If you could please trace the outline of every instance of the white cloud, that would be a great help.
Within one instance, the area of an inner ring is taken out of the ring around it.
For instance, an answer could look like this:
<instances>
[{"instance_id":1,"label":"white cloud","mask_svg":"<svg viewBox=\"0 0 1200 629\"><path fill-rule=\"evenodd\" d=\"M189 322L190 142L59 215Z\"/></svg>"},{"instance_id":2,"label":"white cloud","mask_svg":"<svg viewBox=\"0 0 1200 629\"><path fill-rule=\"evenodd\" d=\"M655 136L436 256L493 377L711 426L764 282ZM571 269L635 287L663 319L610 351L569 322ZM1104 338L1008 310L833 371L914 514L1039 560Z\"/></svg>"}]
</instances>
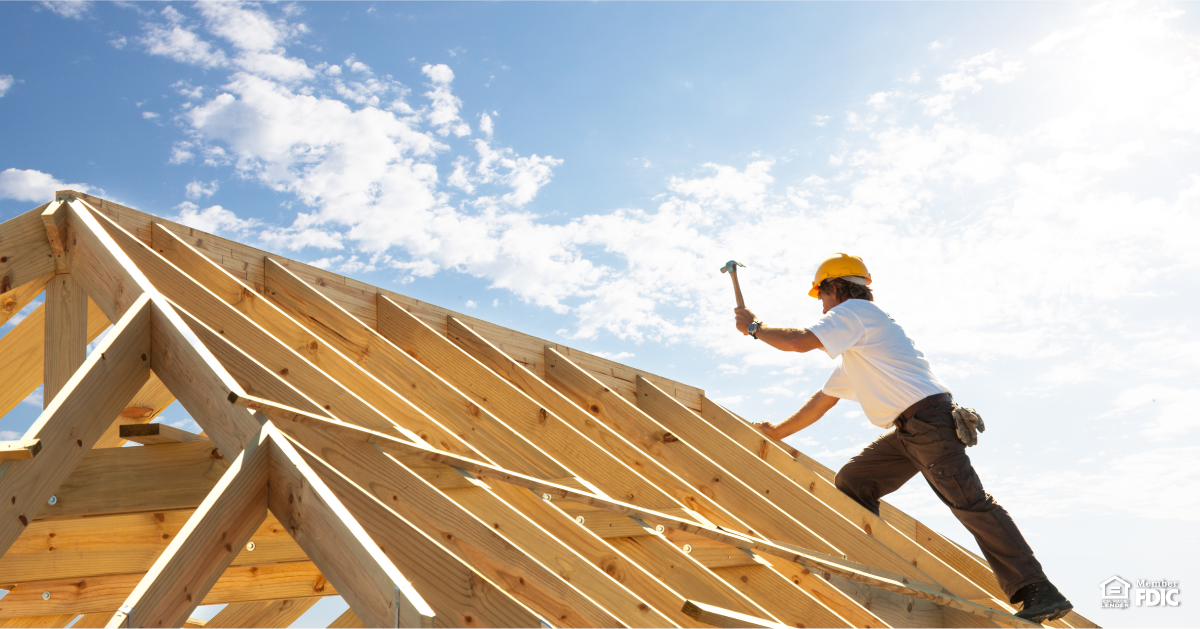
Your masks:
<instances>
[{"instance_id":1,"label":"white cloud","mask_svg":"<svg viewBox=\"0 0 1200 629\"><path fill-rule=\"evenodd\" d=\"M0 97L3 97L14 84L16 79L11 75L0 75Z\"/></svg>"},{"instance_id":2,"label":"white cloud","mask_svg":"<svg viewBox=\"0 0 1200 629\"><path fill-rule=\"evenodd\" d=\"M52 201L57 190L71 189L82 192L88 192L96 190L87 184L81 183L65 183L47 173L31 169L21 170L10 168L0 172L0 199L11 199L15 200L42 203Z\"/></svg>"},{"instance_id":3,"label":"white cloud","mask_svg":"<svg viewBox=\"0 0 1200 629\"><path fill-rule=\"evenodd\" d=\"M813 115L813 125L820 127L824 127L827 123L830 118L830 115Z\"/></svg>"},{"instance_id":4,"label":"white cloud","mask_svg":"<svg viewBox=\"0 0 1200 629\"><path fill-rule=\"evenodd\" d=\"M120 36L116 38L108 41L110 45L119 50L123 49L127 46L128 42L127 38L124 36Z\"/></svg>"},{"instance_id":5,"label":"white cloud","mask_svg":"<svg viewBox=\"0 0 1200 629\"><path fill-rule=\"evenodd\" d=\"M188 198L194 200L199 199L201 196L208 197L212 196L219 189L219 182L215 180L211 181L207 185L199 181L194 180L186 185L185 189L185 193Z\"/></svg>"},{"instance_id":6,"label":"white cloud","mask_svg":"<svg viewBox=\"0 0 1200 629\"><path fill-rule=\"evenodd\" d=\"M784 387L777 386L768 387L759 389L760 392L765 394L788 397L794 397L796 393L792 390Z\"/></svg>"},{"instance_id":7,"label":"white cloud","mask_svg":"<svg viewBox=\"0 0 1200 629\"><path fill-rule=\"evenodd\" d=\"M462 121L458 114L462 101L452 94L450 86L454 78L454 73L446 64L431 65L427 63L420 71L429 78L433 89L424 95L431 100L431 108L427 115L430 123L436 127L439 135L447 136L451 133L458 137L469 135L471 131L468 125Z\"/></svg>"},{"instance_id":8,"label":"white cloud","mask_svg":"<svg viewBox=\"0 0 1200 629\"><path fill-rule=\"evenodd\" d=\"M214 205L201 210L194 204L190 202L185 202L176 207L180 213L170 220L210 233L235 232L244 233L258 226L259 222L254 219L240 219L231 211L226 209L219 205Z\"/></svg>"},{"instance_id":9,"label":"white cloud","mask_svg":"<svg viewBox=\"0 0 1200 629\"><path fill-rule=\"evenodd\" d=\"M220 67L228 63L224 52L198 36L194 31L182 26L185 21L184 16L170 6L165 6L160 13L167 20L168 24L154 23L144 23L145 36L138 40L149 54L167 57L176 61L206 68Z\"/></svg>"},{"instance_id":10,"label":"white cloud","mask_svg":"<svg viewBox=\"0 0 1200 629\"><path fill-rule=\"evenodd\" d=\"M469 309L473 309L477 307L478 304L475 301L471 300L467 300L466 304L465 302L465 307Z\"/></svg>"},{"instance_id":11,"label":"white cloud","mask_svg":"<svg viewBox=\"0 0 1200 629\"><path fill-rule=\"evenodd\" d=\"M8 430L2 430L0 433L0 440L16 440L20 439L22 435L14 431Z\"/></svg>"},{"instance_id":12,"label":"white cloud","mask_svg":"<svg viewBox=\"0 0 1200 629\"><path fill-rule=\"evenodd\" d=\"M486 112L482 114L481 113L479 126L481 131L490 139L492 137L494 130L493 122L490 116ZM2 95L2 91L0 91L0 95Z\"/></svg>"},{"instance_id":13,"label":"white cloud","mask_svg":"<svg viewBox=\"0 0 1200 629\"><path fill-rule=\"evenodd\" d=\"M943 44L938 41L932 41L928 46L928 50L935 51L943 48Z\"/></svg>"},{"instance_id":14,"label":"white cloud","mask_svg":"<svg viewBox=\"0 0 1200 629\"><path fill-rule=\"evenodd\" d=\"M42 0L41 5L56 14L62 17L71 19L80 20L89 12L93 4L90 0Z\"/></svg>"},{"instance_id":15,"label":"white cloud","mask_svg":"<svg viewBox=\"0 0 1200 629\"><path fill-rule=\"evenodd\" d=\"M236 48L243 51L261 53L273 51L282 45L289 39L308 30L304 24L289 25L285 20L273 20L262 10L254 5L232 2L204 2L196 5L210 32L228 41Z\"/></svg>"},{"instance_id":16,"label":"white cloud","mask_svg":"<svg viewBox=\"0 0 1200 629\"><path fill-rule=\"evenodd\" d=\"M634 353L624 351L613 353L600 351L590 352L597 356L610 360L619 362L634 357Z\"/></svg>"},{"instance_id":17,"label":"white cloud","mask_svg":"<svg viewBox=\"0 0 1200 629\"><path fill-rule=\"evenodd\" d=\"M157 119L161 116L157 113L149 111L143 111L142 114L143 119L152 120Z\"/></svg>"}]
</instances>

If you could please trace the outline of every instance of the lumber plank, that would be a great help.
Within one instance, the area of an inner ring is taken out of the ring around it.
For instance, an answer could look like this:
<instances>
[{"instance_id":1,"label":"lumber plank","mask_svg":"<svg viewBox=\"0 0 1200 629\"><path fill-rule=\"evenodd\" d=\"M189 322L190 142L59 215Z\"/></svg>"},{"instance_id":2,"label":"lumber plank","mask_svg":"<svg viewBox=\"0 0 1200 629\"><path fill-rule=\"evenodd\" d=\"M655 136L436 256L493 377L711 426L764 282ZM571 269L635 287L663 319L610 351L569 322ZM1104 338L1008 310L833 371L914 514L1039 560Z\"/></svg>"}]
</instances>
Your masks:
<instances>
[{"instance_id":1,"label":"lumber plank","mask_svg":"<svg viewBox=\"0 0 1200 629\"><path fill-rule=\"evenodd\" d=\"M0 619L0 629L5 628L56 627L66 627L76 618L77 614L58 614L54 615L27 617L23 617Z\"/></svg>"},{"instance_id":2,"label":"lumber plank","mask_svg":"<svg viewBox=\"0 0 1200 629\"><path fill-rule=\"evenodd\" d=\"M420 409L450 426L466 441L499 465L545 477L561 477L573 474L488 410L479 406L428 367L401 351L384 336L386 329L381 327L378 333L361 322L283 267L269 258L265 263L267 294L272 301L307 325L325 342L336 348L393 391L400 392ZM345 385L356 390L367 387L338 378Z\"/></svg>"},{"instance_id":3,"label":"lumber plank","mask_svg":"<svg viewBox=\"0 0 1200 629\"><path fill-rule=\"evenodd\" d=\"M123 446L128 440L120 438L120 428L125 425L133 425L151 422L169 406L175 401L174 397L154 372L152 367L150 377L140 390L133 397L97 442L94 448L113 448Z\"/></svg>"},{"instance_id":4,"label":"lumber plank","mask_svg":"<svg viewBox=\"0 0 1200 629\"><path fill-rule=\"evenodd\" d=\"M7 582L18 583L73 578L80 579L113 574L143 573L149 570L194 512L194 508L64 519L35 521L0 560L0 573ZM269 515L249 539L255 547L244 546L231 565L244 566L307 561L307 556L273 516Z\"/></svg>"},{"instance_id":5,"label":"lumber plank","mask_svg":"<svg viewBox=\"0 0 1200 629\"><path fill-rule=\"evenodd\" d=\"M119 322L113 333L107 336L25 434L24 439L39 439L42 446L40 456L28 460L0 462L0 494L11 499L0 501L0 552L6 551L34 518L103 432L109 421L144 382L149 374L148 359L151 315L147 300L141 300Z\"/></svg>"},{"instance_id":6,"label":"lumber plank","mask_svg":"<svg viewBox=\"0 0 1200 629\"><path fill-rule=\"evenodd\" d=\"M0 325L7 323L13 316L17 314L42 292L47 282L54 277L55 273L48 273L0 294Z\"/></svg>"},{"instance_id":7,"label":"lumber plank","mask_svg":"<svg viewBox=\"0 0 1200 629\"><path fill-rule=\"evenodd\" d=\"M66 252L69 248L67 244L67 211L64 201L57 199L50 203L40 215L47 238L53 257L56 273L67 273L69 270Z\"/></svg>"},{"instance_id":8,"label":"lumber plank","mask_svg":"<svg viewBox=\"0 0 1200 629\"><path fill-rule=\"evenodd\" d=\"M656 457L651 456L604 422L595 421L593 416L537 376L522 364L454 317L448 320L449 338L470 355L581 433L685 507L700 514L707 519L731 527L736 526L737 518L674 472Z\"/></svg>"},{"instance_id":9,"label":"lumber plank","mask_svg":"<svg viewBox=\"0 0 1200 629\"><path fill-rule=\"evenodd\" d=\"M791 481L791 485L804 490L798 492L792 489L788 495L800 505L817 513L836 512L852 527L871 537L841 544L848 559L939 584L948 588L961 598L972 600L993 597L1000 589L989 569L980 570L954 549L942 546L943 557L901 533L888 523L867 510L837 489L831 482L791 456L777 441L769 439L755 428L705 397L702 412L704 426L712 426L711 436L722 435L737 444L729 443L721 451L731 458L736 455L746 466L770 467ZM871 538L886 546L901 562L882 560L862 552L872 550ZM920 571L896 569L902 564ZM809 522L821 522L817 517L810 517ZM646 388L647 395L654 395L650 389ZM693 418L694 425L702 424ZM914 521L919 532L921 526Z\"/></svg>"},{"instance_id":10,"label":"lumber plank","mask_svg":"<svg viewBox=\"0 0 1200 629\"><path fill-rule=\"evenodd\" d=\"M76 279L110 320L116 321L151 285L138 268L124 254L86 206L78 201L66 201L68 241L72 244L67 253L69 267L75 270Z\"/></svg>"},{"instance_id":11,"label":"lumber plank","mask_svg":"<svg viewBox=\"0 0 1200 629\"><path fill-rule=\"evenodd\" d=\"M527 626L541 616L564 626L617 626L621 623L504 538L504 530L494 530L365 441L353 441L342 434L325 434L303 424L279 422L280 428L296 437L302 445L300 451L319 474L352 509L383 551L396 562L411 564L406 569L419 591L448 612L437 617L450 626Z\"/></svg>"},{"instance_id":12,"label":"lumber plank","mask_svg":"<svg viewBox=\"0 0 1200 629\"><path fill-rule=\"evenodd\" d=\"M268 476L272 461L268 432L264 428L256 439L249 441L213 489L130 594L109 623L109 627L181 626L188 618L266 518Z\"/></svg>"},{"instance_id":13,"label":"lumber plank","mask_svg":"<svg viewBox=\"0 0 1200 629\"><path fill-rule=\"evenodd\" d=\"M6 441L0 441L0 461L16 461L32 459L41 451L41 441L36 438L31 439L26 439Z\"/></svg>"},{"instance_id":14,"label":"lumber plank","mask_svg":"<svg viewBox=\"0 0 1200 629\"><path fill-rule=\"evenodd\" d=\"M569 462L574 469L587 472L584 477L607 495L620 497L624 501L656 508L677 508L680 504L558 416L506 381L433 329L384 296L380 296L377 302L379 333L391 342L384 351L396 352L397 348L462 390L475 402L557 460ZM268 288L273 286L274 268L268 263ZM325 315L321 320L327 325L342 322ZM379 353L377 347L364 345L363 352ZM308 301L317 301L319 294L308 295Z\"/></svg>"},{"instance_id":15,"label":"lumber plank","mask_svg":"<svg viewBox=\"0 0 1200 629\"><path fill-rule=\"evenodd\" d=\"M781 629L787 626L731 610L721 608L704 603L688 600L681 610L686 614L708 625L715 627L731 628L754 627Z\"/></svg>"},{"instance_id":16,"label":"lumber plank","mask_svg":"<svg viewBox=\"0 0 1200 629\"><path fill-rule=\"evenodd\" d=\"M262 430L271 436L268 502L270 510L339 591L358 617L366 624L379 627L433 627L434 612L329 488L296 450L287 437L268 422Z\"/></svg>"},{"instance_id":17,"label":"lumber plank","mask_svg":"<svg viewBox=\"0 0 1200 629\"><path fill-rule=\"evenodd\" d=\"M60 519L111 514L191 508L198 507L228 468L230 462L210 441L202 440L189 443L165 444L142 448L116 448L94 449L84 455L71 474L54 489L55 504L41 506L36 517L40 519Z\"/></svg>"},{"instance_id":18,"label":"lumber plank","mask_svg":"<svg viewBox=\"0 0 1200 629\"><path fill-rule=\"evenodd\" d=\"M27 316L0 338L0 355L6 359L0 365L0 415L6 414L42 384L45 334L45 304L40 304ZM90 342L110 326L110 322L95 304L89 299L88 322L88 341Z\"/></svg>"},{"instance_id":19,"label":"lumber plank","mask_svg":"<svg viewBox=\"0 0 1200 629\"><path fill-rule=\"evenodd\" d=\"M372 377L334 349L316 337L272 304L209 262L165 229L157 229L155 246L170 260L138 246L131 237L121 241L153 278L158 288L209 327L253 349L257 358L267 363L272 371L296 383L314 395L318 404L336 414L358 413L357 421L382 429L399 429L395 422L402 422L422 438L447 450L468 453L476 452L459 437L404 399L382 385L360 387L367 400L346 392L344 387L329 386L328 377L318 374L341 375L341 381L374 381Z\"/></svg>"},{"instance_id":20,"label":"lumber plank","mask_svg":"<svg viewBox=\"0 0 1200 629\"><path fill-rule=\"evenodd\" d=\"M55 271L53 253L47 240L45 227L40 214L51 204L45 204L0 224L0 293L7 293L14 287L23 285Z\"/></svg>"},{"instance_id":21,"label":"lumber plank","mask_svg":"<svg viewBox=\"0 0 1200 629\"><path fill-rule=\"evenodd\" d=\"M276 600L229 604L202 626L211 628L261 628L288 627L316 603L320 597L305 597Z\"/></svg>"},{"instance_id":22,"label":"lumber plank","mask_svg":"<svg viewBox=\"0 0 1200 629\"><path fill-rule=\"evenodd\" d=\"M803 523L813 534L828 542L836 554L844 555L850 561L873 566L922 581L935 582L932 578L817 498L770 465L744 448L648 381L639 377L637 385L639 407L677 437L689 443L727 470L736 470L739 478L757 491L764 499ZM983 591L977 588L956 593L965 598L975 598L963 595ZM895 538L915 547L910 541L897 534ZM960 578L959 587L972 585ZM875 527L882 529L888 526L880 521ZM797 541L802 546L813 547Z\"/></svg>"},{"instance_id":23,"label":"lumber plank","mask_svg":"<svg viewBox=\"0 0 1200 629\"><path fill-rule=\"evenodd\" d=\"M46 284L44 305L45 313L43 355L43 408L47 406L86 359L88 323L88 296L73 274L63 273L54 277Z\"/></svg>"},{"instance_id":24,"label":"lumber plank","mask_svg":"<svg viewBox=\"0 0 1200 629\"><path fill-rule=\"evenodd\" d=\"M25 583L15 587L4 597L0 599L0 618L62 613L83 614L112 612L119 608L146 573L128 574L100 576L82 580L77 578ZM224 572L201 601L202 606L272 599L338 595L335 587L327 581L311 561L278 564L231 567ZM48 600L43 600L42 595L46 590L52 594Z\"/></svg>"},{"instance_id":25,"label":"lumber plank","mask_svg":"<svg viewBox=\"0 0 1200 629\"><path fill-rule=\"evenodd\" d=\"M442 453L415 442L400 440L390 436L258 400L253 402L260 411L281 419L290 430L311 426L327 435L344 436L351 441L364 441L378 448L404 457L417 456L447 464L482 479L492 479L533 490L536 494L601 508L640 519L651 526L704 536L756 554L780 571L791 570L787 578L800 585L801 575L820 575L811 580L817 582L836 576L880 589L930 601L1012 626L1033 626L1026 622L1003 612L958 598L933 585L912 581L908 578L780 542L758 538L708 524L700 524L520 474L448 453ZM877 626L880 620L856 623ZM835 589L834 596L845 596Z\"/></svg>"},{"instance_id":26,"label":"lumber plank","mask_svg":"<svg viewBox=\"0 0 1200 629\"><path fill-rule=\"evenodd\" d=\"M119 429L119 438L145 445L152 445L168 443L182 443L194 441L201 439L199 435L170 426L159 423L149 424L131 424L121 425Z\"/></svg>"},{"instance_id":27,"label":"lumber plank","mask_svg":"<svg viewBox=\"0 0 1200 629\"><path fill-rule=\"evenodd\" d=\"M362 622L354 613L352 609L348 609L337 617L328 627L328 629L364 629L365 625Z\"/></svg>"}]
</instances>

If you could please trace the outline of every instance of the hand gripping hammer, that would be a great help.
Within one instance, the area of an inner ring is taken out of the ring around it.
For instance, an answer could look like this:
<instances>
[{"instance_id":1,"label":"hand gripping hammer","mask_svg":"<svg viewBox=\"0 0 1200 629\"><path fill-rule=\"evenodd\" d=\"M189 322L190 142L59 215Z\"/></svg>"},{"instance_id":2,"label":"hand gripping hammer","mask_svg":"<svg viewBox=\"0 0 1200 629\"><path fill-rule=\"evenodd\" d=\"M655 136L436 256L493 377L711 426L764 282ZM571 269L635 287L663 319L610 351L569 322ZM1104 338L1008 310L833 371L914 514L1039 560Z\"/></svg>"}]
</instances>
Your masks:
<instances>
[{"instance_id":1,"label":"hand gripping hammer","mask_svg":"<svg viewBox=\"0 0 1200 629\"><path fill-rule=\"evenodd\" d=\"M737 276L737 268L746 266L734 260L730 260L719 270L723 273L728 272L732 280L738 309L739 308L745 308L744 302L741 294Z\"/></svg>"}]
</instances>

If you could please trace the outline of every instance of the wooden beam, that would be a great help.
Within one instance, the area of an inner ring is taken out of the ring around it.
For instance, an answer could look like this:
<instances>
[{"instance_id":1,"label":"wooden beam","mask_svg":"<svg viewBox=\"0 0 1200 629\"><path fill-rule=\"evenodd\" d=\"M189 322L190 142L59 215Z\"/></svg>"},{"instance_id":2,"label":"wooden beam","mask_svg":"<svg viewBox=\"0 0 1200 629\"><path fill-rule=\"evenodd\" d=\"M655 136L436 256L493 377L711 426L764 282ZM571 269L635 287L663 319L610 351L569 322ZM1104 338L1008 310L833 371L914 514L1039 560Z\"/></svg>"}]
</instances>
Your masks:
<instances>
[{"instance_id":1,"label":"wooden beam","mask_svg":"<svg viewBox=\"0 0 1200 629\"><path fill-rule=\"evenodd\" d=\"M397 562L424 559L408 570L418 587L450 612L445 622L452 626L494 625L515 627L536 624L538 615L561 626L620 626L622 622L529 556L506 538L508 517L496 528L476 517L365 442L350 440L345 433L322 438L319 432L296 422L279 427L295 434L306 447L300 450L321 476L349 503L382 549ZM559 543L546 536L541 543L560 547ZM474 582L491 586L475 588L469 585ZM671 625L655 614L662 626Z\"/></svg>"},{"instance_id":2,"label":"wooden beam","mask_svg":"<svg viewBox=\"0 0 1200 629\"><path fill-rule=\"evenodd\" d=\"M748 627L756 627L781 629L787 626L781 624L734 611L695 601L688 600L683 607L683 613L707 625L715 627L735 628Z\"/></svg>"},{"instance_id":3,"label":"wooden beam","mask_svg":"<svg viewBox=\"0 0 1200 629\"><path fill-rule=\"evenodd\" d=\"M149 424L131 424L121 425L119 429L120 438L144 445L151 445L169 443L182 443L194 441L201 439L199 435L170 426L159 423Z\"/></svg>"},{"instance_id":4,"label":"wooden beam","mask_svg":"<svg viewBox=\"0 0 1200 629\"><path fill-rule=\"evenodd\" d=\"M352 609L348 609L337 617L328 627L328 629L364 629L365 626L362 622L354 613Z\"/></svg>"},{"instance_id":5,"label":"wooden beam","mask_svg":"<svg viewBox=\"0 0 1200 629\"><path fill-rule=\"evenodd\" d=\"M47 406L86 359L88 339L88 297L83 287L72 274L65 273L56 276L46 284L43 365L43 408Z\"/></svg>"},{"instance_id":6,"label":"wooden beam","mask_svg":"<svg viewBox=\"0 0 1200 629\"><path fill-rule=\"evenodd\" d=\"M445 337L384 296L380 296L377 303L379 334L391 342L386 349L367 348L370 352L402 350L464 392L476 403L494 414L532 442L560 461L567 461L603 492L626 501L657 508L677 508L681 505L572 425L499 376ZM274 266L267 264L268 287L272 286ZM319 296L314 291L308 297L315 301ZM312 289L301 282L301 286Z\"/></svg>"},{"instance_id":7,"label":"wooden beam","mask_svg":"<svg viewBox=\"0 0 1200 629\"><path fill-rule=\"evenodd\" d=\"M70 249L67 245L67 209L65 203L61 200L56 199L42 212L41 217L49 245L53 255L56 273L69 273L69 267L66 252Z\"/></svg>"},{"instance_id":8,"label":"wooden beam","mask_svg":"<svg viewBox=\"0 0 1200 629\"><path fill-rule=\"evenodd\" d=\"M107 627L180 627L200 603L266 517L268 475L271 461L268 432L264 429L257 438L248 442L242 451L191 518L129 595Z\"/></svg>"},{"instance_id":9,"label":"wooden beam","mask_svg":"<svg viewBox=\"0 0 1200 629\"><path fill-rule=\"evenodd\" d=\"M244 603L235 603L228 605L202 626L210 628L263 628L288 627L316 603L320 597L307 597Z\"/></svg>"},{"instance_id":10,"label":"wooden beam","mask_svg":"<svg viewBox=\"0 0 1200 629\"><path fill-rule=\"evenodd\" d=\"M480 456L464 439L475 439L473 427L455 432L422 411L298 323L272 303L240 282L164 228L154 229L154 246L161 256L147 256L140 249L134 254L154 278L157 286L211 328L224 333L255 350L280 342L293 351L269 357L258 351L253 352L275 373L313 393L317 403L339 416L351 411L360 412L364 403L376 411L362 412L356 421L377 429L398 429L401 424L424 440L442 449ZM314 368L341 382L361 381L360 395L351 400L339 389L312 389L304 380L311 380Z\"/></svg>"},{"instance_id":11,"label":"wooden beam","mask_svg":"<svg viewBox=\"0 0 1200 629\"><path fill-rule=\"evenodd\" d=\"M7 441L0 441L0 461L15 461L32 459L41 451L41 443L40 439L34 438L32 439L26 439Z\"/></svg>"},{"instance_id":12,"label":"wooden beam","mask_svg":"<svg viewBox=\"0 0 1200 629\"><path fill-rule=\"evenodd\" d=\"M67 254L69 268L76 270L77 280L110 320L117 320L151 285L139 269L121 250L83 202L75 200L65 202L67 209L67 239L72 244Z\"/></svg>"},{"instance_id":13,"label":"wooden beam","mask_svg":"<svg viewBox=\"0 0 1200 629\"><path fill-rule=\"evenodd\" d=\"M0 337L0 355L5 358L0 364L0 415L6 414L42 384L45 334L45 304L40 304L14 327ZM107 318L93 302L89 299L88 322L88 341L90 342L111 325Z\"/></svg>"},{"instance_id":14,"label":"wooden beam","mask_svg":"<svg viewBox=\"0 0 1200 629\"><path fill-rule=\"evenodd\" d=\"M53 254L46 237L45 227L41 217L42 212L50 206L46 204L19 215L0 224L0 293L7 293L14 288L35 280L55 271Z\"/></svg>"},{"instance_id":15,"label":"wooden beam","mask_svg":"<svg viewBox=\"0 0 1200 629\"><path fill-rule=\"evenodd\" d=\"M181 531L195 508L35 521L0 560L0 574L4 580L17 584L71 578L81 579L114 574L146 573ZM249 539L255 547L243 546L231 566L247 566L308 561L307 556L273 516L269 515Z\"/></svg>"},{"instance_id":16,"label":"wooden beam","mask_svg":"<svg viewBox=\"0 0 1200 629\"><path fill-rule=\"evenodd\" d=\"M0 600L0 618L66 613L83 614L108 612L111 617L144 577L145 573L95 576L84 580L77 578L25 583L16 586ZM264 600L318 596L330 596L339 594L333 585L327 581L311 561L231 567L224 572L202 600L201 605L215 605ZM49 591L50 599L43 599L43 593Z\"/></svg>"},{"instance_id":17,"label":"wooden beam","mask_svg":"<svg viewBox=\"0 0 1200 629\"><path fill-rule=\"evenodd\" d=\"M707 455L726 470L736 470L737 477L756 490L763 499L803 523L816 535L830 543L836 554L844 555L848 560L929 582L937 582L893 551L774 468L738 444L648 381L639 377L637 382L638 406L674 435ZM976 586L958 593L962 598L978 598L964 595L984 592ZM973 586L959 575L955 585L966 588ZM896 534L897 541L910 541Z\"/></svg>"},{"instance_id":18,"label":"wooden beam","mask_svg":"<svg viewBox=\"0 0 1200 629\"><path fill-rule=\"evenodd\" d=\"M42 292L46 283L55 276L52 272L41 277L36 278L0 294L0 325L4 325Z\"/></svg>"},{"instance_id":19,"label":"wooden beam","mask_svg":"<svg viewBox=\"0 0 1200 629\"><path fill-rule=\"evenodd\" d=\"M76 618L77 614L57 614L44 616L8 618L0 619L0 629L8 628L53 627L66 627Z\"/></svg>"},{"instance_id":20,"label":"wooden beam","mask_svg":"<svg viewBox=\"0 0 1200 629\"><path fill-rule=\"evenodd\" d=\"M378 627L433 627L434 612L376 544L281 432L268 422L263 429L270 437L270 478L268 501L270 509L314 562L338 589L359 618L367 624Z\"/></svg>"},{"instance_id":21,"label":"wooden beam","mask_svg":"<svg viewBox=\"0 0 1200 629\"><path fill-rule=\"evenodd\" d=\"M139 300L118 323L113 333L107 336L25 434L25 439L39 439L42 445L42 453L32 460L0 462L0 495L8 498L0 501L0 552L6 551L20 535L103 432L110 420L145 381L149 373L150 311L147 300Z\"/></svg>"},{"instance_id":22,"label":"wooden beam","mask_svg":"<svg viewBox=\"0 0 1200 629\"><path fill-rule=\"evenodd\" d=\"M384 324L385 317L381 317L379 333L365 325L281 266L269 259L264 262L268 296L313 329L321 338L352 358L390 388L403 394L430 415L441 418L459 431L477 435L475 447L499 465L539 476L558 477L576 475L557 460L529 440L527 436L473 401L426 365L402 351L385 338L394 328ZM529 416L506 418L524 423ZM534 410L532 422L541 416ZM552 420L545 418L540 422L545 424Z\"/></svg>"},{"instance_id":23,"label":"wooden beam","mask_svg":"<svg viewBox=\"0 0 1200 629\"><path fill-rule=\"evenodd\" d=\"M150 378L130 401L97 442L94 448L113 448L122 446L128 441L120 437L120 426L139 424L150 422L174 402L175 398L158 377L152 370Z\"/></svg>"}]
</instances>

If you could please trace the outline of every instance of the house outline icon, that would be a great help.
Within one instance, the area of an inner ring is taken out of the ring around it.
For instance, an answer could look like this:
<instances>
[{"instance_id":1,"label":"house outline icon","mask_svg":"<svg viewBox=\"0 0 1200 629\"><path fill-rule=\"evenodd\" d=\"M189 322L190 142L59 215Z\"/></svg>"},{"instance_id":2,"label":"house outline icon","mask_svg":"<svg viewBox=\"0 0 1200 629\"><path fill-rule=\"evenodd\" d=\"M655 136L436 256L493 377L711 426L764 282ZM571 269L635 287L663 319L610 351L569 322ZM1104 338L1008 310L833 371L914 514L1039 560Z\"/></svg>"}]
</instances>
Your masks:
<instances>
[{"instance_id":1,"label":"house outline icon","mask_svg":"<svg viewBox=\"0 0 1200 629\"><path fill-rule=\"evenodd\" d=\"M1118 576L1113 576L1100 583L1100 587L1103 599L1113 599L1128 598L1131 584Z\"/></svg>"}]
</instances>

